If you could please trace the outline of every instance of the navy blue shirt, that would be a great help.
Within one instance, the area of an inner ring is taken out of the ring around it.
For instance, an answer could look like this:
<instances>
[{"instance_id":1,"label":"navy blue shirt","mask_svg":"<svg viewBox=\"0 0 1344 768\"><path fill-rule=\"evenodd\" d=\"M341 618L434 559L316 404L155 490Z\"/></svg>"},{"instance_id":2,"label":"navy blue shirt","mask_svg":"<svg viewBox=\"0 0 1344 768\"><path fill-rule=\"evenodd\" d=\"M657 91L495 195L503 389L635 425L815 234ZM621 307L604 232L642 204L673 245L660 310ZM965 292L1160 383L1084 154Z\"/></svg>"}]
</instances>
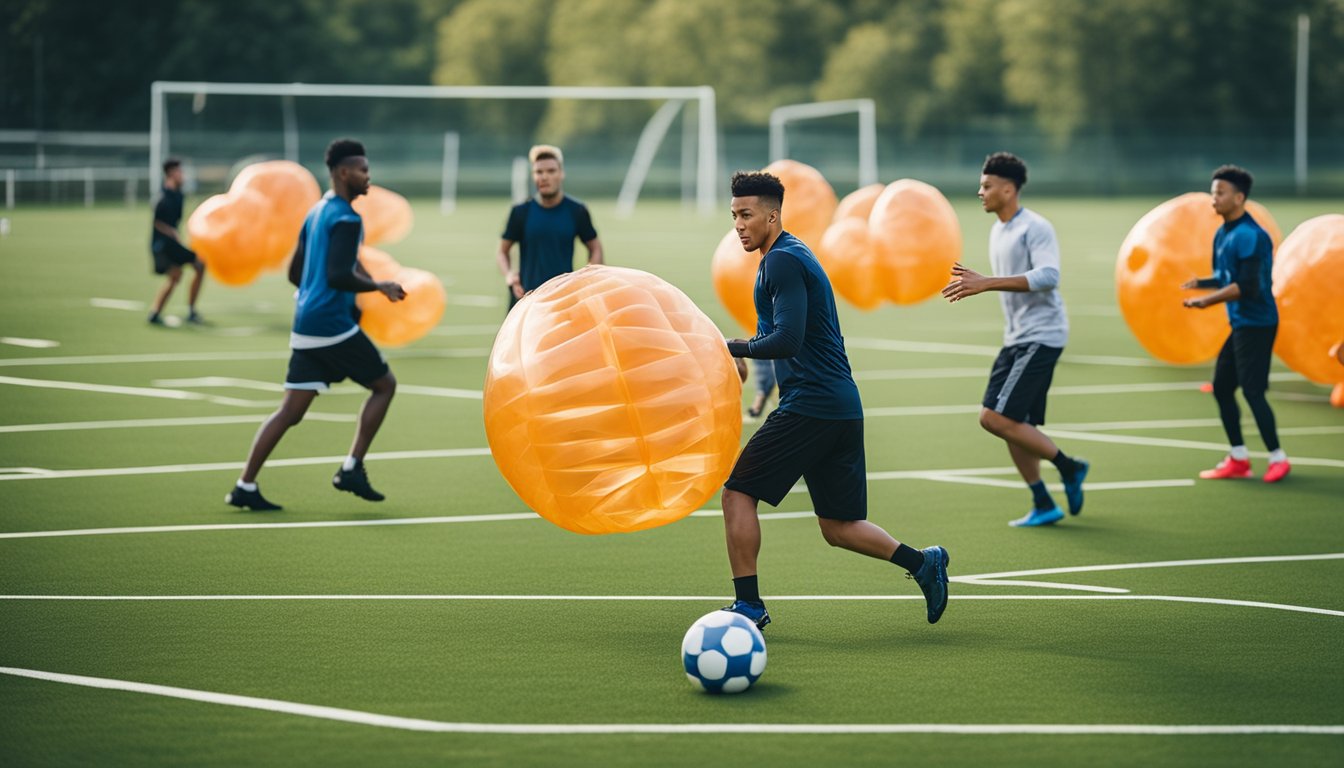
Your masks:
<instances>
[{"instance_id":1,"label":"navy blue shirt","mask_svg":"<svg viewBox=\"0 0 1344 768\"><path fill-rule=\"evenodd\" d=\"M573 271L574 242L576 237L586 244L597 237L589 212L584 203L564 195L558 205L548 208L531 199L512 208L502 237L520 244L519 275L523 291L534 290L551 278Z\"/></svg>"},{"instance_id":2,"label":"navy blue shirt","mask_svg":"<svg viewBox=\"0 0 1344 768\"><path fill-rule=\"evenodd\" d=\"M362 219L347 200L329 191L308 213L301 230L299 247L303 249L304 258L302 274L298 287L291 343L296 348L322 346L322 341L354 332L357 327L355 316L355 292L332 287L329 277L333 231L340 227L345 229L358 228L354 242L343 246L346 250L357 249L362 237Z\"/></svg>"},{"instance_id":3,"label":"navy blue shirt","mask_svg":"<svg viewBox=\"0 0 1344 768\"><path fill-rule=\"evenodd\" d=\"M1248 212L1238 219L1223 224L1217 231L1214 238L1213 261L1214 277L1220 289L1235 282L1242 286L1242 296L1237 300L1225 302L1231 328L1276 326L1278 322L1277 308L1272 292L1272 272L1273 244L1271 238ZM1253 271L1248 275L1243 274L1248 266Z\"/></svg>"},{"instance_id":4,"label":"navy blue shirt","mask_svg":"<svg viewBox=\"0 0 1344 768\"><path fill-rule=\"evenodd\" d=\"M155 207L154 214L154 222L162 222L177 230L183 214L184 196L180 190L175 190L163 187L161 191L161 197ZM158 252L162 244L173 239L159 231L157 227L153 227L151 245L154 251Z\"/></svg>"},{"instance_id":5,"label":"navy blue shirt","mask_svg":"<svg viewBox=\"0 0 1344 768\"><path fill-rule=\"evenodd\" d=\"M817 259L804 243L789 233L783 231L760 262L754 293L754 301L758 319L757 334L751 341L729 345L734 356L773 360L780 393L779 410L821 419L836 420L862 419L863 414L858 389L853 379L840 328L831 284Z\"/></svg>"}]
</instances>

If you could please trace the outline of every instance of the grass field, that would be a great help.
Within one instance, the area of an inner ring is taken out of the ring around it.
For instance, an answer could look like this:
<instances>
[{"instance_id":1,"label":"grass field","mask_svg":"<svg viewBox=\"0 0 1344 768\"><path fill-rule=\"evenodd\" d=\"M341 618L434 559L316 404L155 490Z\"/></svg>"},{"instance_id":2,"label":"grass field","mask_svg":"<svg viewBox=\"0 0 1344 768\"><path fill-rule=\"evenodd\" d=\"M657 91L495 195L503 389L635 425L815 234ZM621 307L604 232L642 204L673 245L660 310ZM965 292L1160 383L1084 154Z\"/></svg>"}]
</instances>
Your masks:
<instances>
[{"instance_id":1,"label":"grass field","mask_svg":"<svg viewBox=\"0 0 1344 768\"><path fill-rule=\"evenodd\" d=\"M0 765L1139 765L1341 765L1344 754L1344 413L1327 405L1327 392L1276 364L1271 398L1295 472L1283 483L1191 481L1219 458L1224 440L1211 397L1198 391L1210 367L1175 368L1148 359L1119 318L1111 279L1116 251L1130 225L1158 200L1027 200L1058 227L1073 336L1055 375L1048 428L1064 449L1094 462L1086 512L1047 530L1007 528L1030 505L1002 443L978 428L975 415L1003 321L996 297L840 313L866 409L871 519L914 546L945 545L952 554L952 601L941 623L929 627L917 588L893 567L826 547L806 514L765 519L761 584L776 622L766 630L770 665L756 688L741 697L696 694L679 668L680 637L696 617L723 604L731 591L720 522L712 512L640 534L582 538L531 516L500 477L486 448L480 400L452 390L479 390L504 294L491 256L507 209L503 201L467 202L450 218L423 204L410 239L386 249L404 263L440 274L452 298L440 328L419 343L387 353L402 387L367 464L388 501L375 506L332 490L328 479L348 446L361 394L347 385L319 398L308 421L291 431L259 479L283 513L245 514L223 504L259 421L276 405L285 367L292 289L275 273L242 290L208 284L201 303L208 327L149 328L142 307L158 285L148 272L148 210L18 209L0 246L0 335L60 342L51 348L0 347L0 493ZM703 220L673 204L648 204L627 221L599 201L593 211L611 263L651 270L681 287L729 334L737 335L710 288L708 260L729 219ZM989 220L967 194L958 199L970 264L984 266ZM1265 201L1286 233L1305 218L1344 209L1344 200ZM809 511L804 493L788 496L778 512ZM1246 414L1250 448L1263 448Z\"/></svg>"}]
</instances>

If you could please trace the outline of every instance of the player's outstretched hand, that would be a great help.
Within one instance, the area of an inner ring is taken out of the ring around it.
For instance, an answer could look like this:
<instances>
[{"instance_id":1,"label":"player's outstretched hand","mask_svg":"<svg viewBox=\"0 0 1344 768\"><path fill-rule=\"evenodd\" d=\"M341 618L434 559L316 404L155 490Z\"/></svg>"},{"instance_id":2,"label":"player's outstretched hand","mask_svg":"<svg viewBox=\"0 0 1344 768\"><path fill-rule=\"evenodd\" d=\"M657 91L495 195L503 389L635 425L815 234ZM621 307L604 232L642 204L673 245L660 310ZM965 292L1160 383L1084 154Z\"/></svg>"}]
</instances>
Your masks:
<instances>
[{"instance_id":1,"label":"player's outstretched hand","mask_svg":"<svg viewBox=\"0 0 1344 768\"><path fill-rule=\"evenodd\" d=\"M986 281L985 277L957 262L951 270L952 279L941 291L942 295L950 302L954 303L962 299L982 292Z\"/></svg>"},{"instance_id":2,"label":"player's outstretched hand","mask_svg":"<svg viewBox=\"0 0 1344 768\"><path fill-rule=\"evenodd\" d=\"M1183 306L1189 308L1205 309L1208 305L1203 298L1191 298L1183 300Z\"/></svg>"},{"instance_id":3,"label":"player's outstretched hand","mask_svg":"<svg viewBox=\"0 0 1344 768\"><path fill-rule=\"evenodd\" d=\"M390 301L395 302L399 301L405 298L407 294L400 284L392 281L378 282L378 290L384 294Z\"/></svg>"},{"instance_id":4,"label":"player's outstretched hand","mask_svg":"<svg viewBox=\"0 0 1344 768\"><path fill-rule=\"evenodd\" d=\"M1180 289L1185 290L1193 290L1198 288L1198 279L1193 278L1185 282L1180 285Z\"/></svg>"}]
</instances>

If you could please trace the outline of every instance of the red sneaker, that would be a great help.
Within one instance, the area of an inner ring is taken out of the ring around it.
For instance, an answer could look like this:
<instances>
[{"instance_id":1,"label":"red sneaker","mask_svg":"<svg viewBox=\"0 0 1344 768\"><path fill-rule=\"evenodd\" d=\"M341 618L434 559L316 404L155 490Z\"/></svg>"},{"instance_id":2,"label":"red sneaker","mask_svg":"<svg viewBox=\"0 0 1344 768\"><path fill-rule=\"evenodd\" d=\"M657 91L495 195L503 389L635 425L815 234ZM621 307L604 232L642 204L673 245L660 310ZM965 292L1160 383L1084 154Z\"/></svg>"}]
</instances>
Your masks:
<instances>
[{"instance_id":1,"label":"red sneaker","mask_svg":"<svg viewBox=\"0 0 1344 768\"><path fill-rule=\"evenodd\" d=\"M1249 460L1239 460L1228 456L1213 469L1201 471L1199 475L1200 479L1241 479L1253 477L1253 472Z\"/></svg>"},{"instance_id":2,"label":"red sneaker","mask_svg":"<svg viewBox=\"0 0 1344 768\"><path fill-rule=\"evenodd\" d=\"M1287 460L1277 462L1273 462L1269 464L1262 480L1267 483L1272 483L1280 481L1290 473L1291 467Z\"/></svg>"}]
</instances>

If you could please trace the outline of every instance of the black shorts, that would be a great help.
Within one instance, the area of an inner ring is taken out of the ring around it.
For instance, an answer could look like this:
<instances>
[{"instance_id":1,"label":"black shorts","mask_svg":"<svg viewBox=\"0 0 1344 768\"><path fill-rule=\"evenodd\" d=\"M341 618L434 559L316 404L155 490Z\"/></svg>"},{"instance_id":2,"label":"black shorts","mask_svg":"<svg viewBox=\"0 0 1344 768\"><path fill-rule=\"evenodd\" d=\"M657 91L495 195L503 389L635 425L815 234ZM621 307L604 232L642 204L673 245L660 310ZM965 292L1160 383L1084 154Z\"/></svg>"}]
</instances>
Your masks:
<instances>
[{"instance_id":1,"label":"black shorts","mask_svg":"<svg viewBox=\"0 0 1344 768\"><path fill-rule=\"evenodd\" d=\"M390 372L390 368L378 350L362 330L332 346L292 350L284 388L320 391L328 389L330 385L348 378L367 388L371 388L372 384Z\"/></svg>"},{"instance_id":2,"label":"black shorts","mask_svg":"<svg viewBox=\"0 0 1344 768\"><path fill-rule=\"evenodd\" d=\"M745 447L735 465L725 487L777 506L801 476L805 480L817 517L840 520L866 520L866 470L862 420L823 420L776 409L770 414Z\"/></svg>"},{"instance_id":3,"label":"black shorts","mask_svg":"<svg viewBox=\"0 0 1344 768\"><path fill-rule=\"evenodd\" d=\"M1265 327L1248 327L1233 330L1221 349L1215 365L1213 383L1215 390L1230 391L1240 386L1244 393L1264 393L1269 387L1269 376L1272 359L1272 352L1277 332L1277 325Z\"/></svg>"},{"instance_id":4,"label":"black shorts","mask_svg":"<svg viewBox=\"0 0 1344 768\"><path fill-rule=\"evenodd\" d=\"M154 242L151 246L154 273L160 275L165 274L174 266L183 266L195 263L198 258L195 252L187 248L177 241L167 239Z\"/></svg>"},{"instance_id":5,"label":"black shorts","mask_svg":"<svg viewBox=\"0 0 1344 768\"><path fill-rule=\"evenodd\" d=\"M996 359L982 403L983 407L996 412L1014 421L1040 426L1044 424L1048 390L1052 381L1055 366L1063 350L1036 343L1026 343L1003 348Z\"/></svg>"}]
</instances>

